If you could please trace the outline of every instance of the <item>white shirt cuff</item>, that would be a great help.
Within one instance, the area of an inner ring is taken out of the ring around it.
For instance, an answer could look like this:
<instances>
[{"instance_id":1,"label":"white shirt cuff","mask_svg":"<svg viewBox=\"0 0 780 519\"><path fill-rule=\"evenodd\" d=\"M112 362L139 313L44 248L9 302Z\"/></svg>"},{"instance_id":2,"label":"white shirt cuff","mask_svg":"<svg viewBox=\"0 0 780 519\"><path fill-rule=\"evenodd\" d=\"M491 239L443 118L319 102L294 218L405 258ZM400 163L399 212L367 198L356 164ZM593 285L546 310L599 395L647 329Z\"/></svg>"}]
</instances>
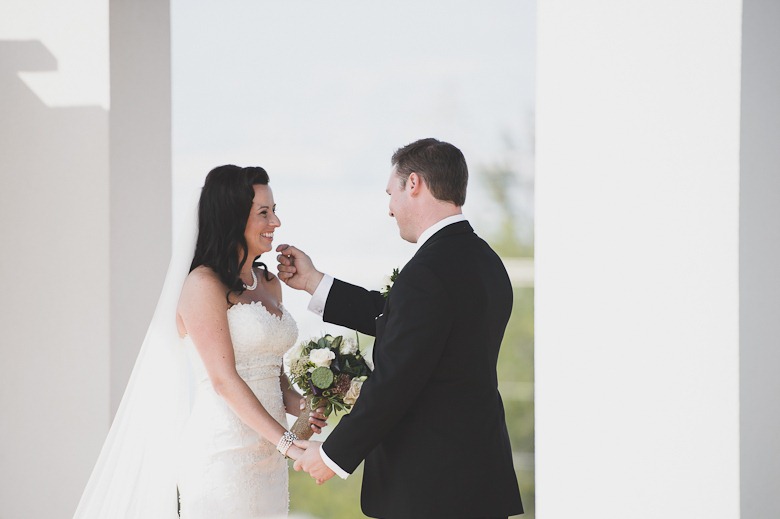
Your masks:
<instances>
[{"instance_id":1,"label":"white shirt cuff","mask_svg":"<svg viewBox=\"0 0 780 519\"><path fill-rule=\"evenodd\" d=\"M325 274L313 294L308 306L308 310L314 313L320 317L324 316L324 310L328 296L334 282L334 278L327 274Z\"/></svg>"},{"instance_id":2,"label":"white shirt cuff","mask_svg":"<svg viewBox=\"0 0 780 519\"><path fill-rule=\"evenodd\" d=\"M321 445L319 450L320 456L323 462L342 479L346 479L350 474L345 471L329 458L325 452L322 445Z\"/></svg>"}]
</instances>

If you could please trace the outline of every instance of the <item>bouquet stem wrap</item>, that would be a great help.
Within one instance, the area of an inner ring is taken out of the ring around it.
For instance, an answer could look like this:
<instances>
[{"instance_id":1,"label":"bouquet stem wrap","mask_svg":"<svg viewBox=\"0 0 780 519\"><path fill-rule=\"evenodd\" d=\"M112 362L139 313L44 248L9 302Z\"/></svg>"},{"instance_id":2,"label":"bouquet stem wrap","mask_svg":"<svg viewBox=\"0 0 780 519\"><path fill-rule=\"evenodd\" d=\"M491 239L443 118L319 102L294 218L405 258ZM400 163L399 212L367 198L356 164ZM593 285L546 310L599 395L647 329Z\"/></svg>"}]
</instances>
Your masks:
<instances>
[{"instance_id":1,"label":"bouquet stem wrap","mask_svg":"<svg viewBox=\"0 0 780 519\"><path fill-rule=\"evenodd\" d=\"M307 395L305 408L301 412L299 416L290 429L299 439L306 440L310 439L313 434L313 430L310 426L309 418L309 414L312 409L312 406L314 395Z\"/></svg>"}]
</instances>

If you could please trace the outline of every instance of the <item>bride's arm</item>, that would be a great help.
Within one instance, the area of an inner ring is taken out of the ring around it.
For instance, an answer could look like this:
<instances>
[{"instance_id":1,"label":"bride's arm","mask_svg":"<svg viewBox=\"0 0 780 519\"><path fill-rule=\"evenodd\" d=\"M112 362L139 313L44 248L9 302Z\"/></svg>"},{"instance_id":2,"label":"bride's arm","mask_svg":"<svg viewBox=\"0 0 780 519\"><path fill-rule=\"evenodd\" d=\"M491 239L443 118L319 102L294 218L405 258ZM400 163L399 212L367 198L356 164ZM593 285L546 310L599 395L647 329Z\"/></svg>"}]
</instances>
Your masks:
<instances>
[{"instance_id":1,"label":"bride's arm","mask_svg":"<svg viewBox=\"0 0 780 519\"><path fill-rule=\"evenodd\" d=\"M303 410L305 403L302 396L295 389L291 387L290 382L282 368L280 375L280 387L282 391L284 404L286 412L294 416L299 416Z\"/></svg>"},{"instance_id":2,"label":"bride's arm","mask_svg":"<svg viewBox=\"0 0 780 519\"><path fill-rule=\"evenodd\" d=\"M178 313L202 360L214 389L225 401L230 408L244 423L273 444L277 445L286 429L269 414L236 370L234 352L228 327L227 314L228 307L225 287L213 272L205 268L198 268L189 275L185 282L179 302ZM295 451L291 450L288 454L295 458Z\"/></svg>"}]
</instances>

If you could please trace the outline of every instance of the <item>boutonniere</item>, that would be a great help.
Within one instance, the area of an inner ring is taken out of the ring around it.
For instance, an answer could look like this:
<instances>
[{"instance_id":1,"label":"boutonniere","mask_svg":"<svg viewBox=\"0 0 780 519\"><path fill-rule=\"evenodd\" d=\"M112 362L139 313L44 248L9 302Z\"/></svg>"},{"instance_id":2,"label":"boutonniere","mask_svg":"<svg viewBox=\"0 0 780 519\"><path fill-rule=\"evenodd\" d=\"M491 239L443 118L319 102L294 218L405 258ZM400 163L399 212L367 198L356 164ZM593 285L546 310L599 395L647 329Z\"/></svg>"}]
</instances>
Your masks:
<instances>
[{"instance_id":1,"label":"boutonniere","mask_svg":"<svg viewBox=\"0 0 780 519\"><path fill-rule=\"evenodd\" d=\"M391 289L399 273L399 268L394 268L391 275L385 278L385 287L381 290L381 294L386 298L388 297Z\"/></svg>"}]
</instances>

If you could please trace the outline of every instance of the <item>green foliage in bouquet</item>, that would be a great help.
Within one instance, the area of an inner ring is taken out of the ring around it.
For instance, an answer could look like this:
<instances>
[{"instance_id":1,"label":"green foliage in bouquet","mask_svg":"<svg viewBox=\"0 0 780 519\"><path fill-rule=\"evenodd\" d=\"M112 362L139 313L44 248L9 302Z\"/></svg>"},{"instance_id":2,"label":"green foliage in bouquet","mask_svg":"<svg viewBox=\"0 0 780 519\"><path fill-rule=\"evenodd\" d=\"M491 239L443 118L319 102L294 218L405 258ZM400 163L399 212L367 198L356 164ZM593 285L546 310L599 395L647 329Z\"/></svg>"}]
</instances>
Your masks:
<instances>
[{"instance_id":1,"label":"green foliage in bouquet","mask_svg":"<svg viewBox=\"0 0 780 519\"><path fill-rule=\"evenodd\" d=\"M371 368L359 349L357 342L354 339L328 335L303 342L289 352L290 381L310 400L312 409L324 406L326 415L330 415L333 411L346 412L352 407L359 396L362 384L370 374Z\"/></svg>"}]
</instances>

